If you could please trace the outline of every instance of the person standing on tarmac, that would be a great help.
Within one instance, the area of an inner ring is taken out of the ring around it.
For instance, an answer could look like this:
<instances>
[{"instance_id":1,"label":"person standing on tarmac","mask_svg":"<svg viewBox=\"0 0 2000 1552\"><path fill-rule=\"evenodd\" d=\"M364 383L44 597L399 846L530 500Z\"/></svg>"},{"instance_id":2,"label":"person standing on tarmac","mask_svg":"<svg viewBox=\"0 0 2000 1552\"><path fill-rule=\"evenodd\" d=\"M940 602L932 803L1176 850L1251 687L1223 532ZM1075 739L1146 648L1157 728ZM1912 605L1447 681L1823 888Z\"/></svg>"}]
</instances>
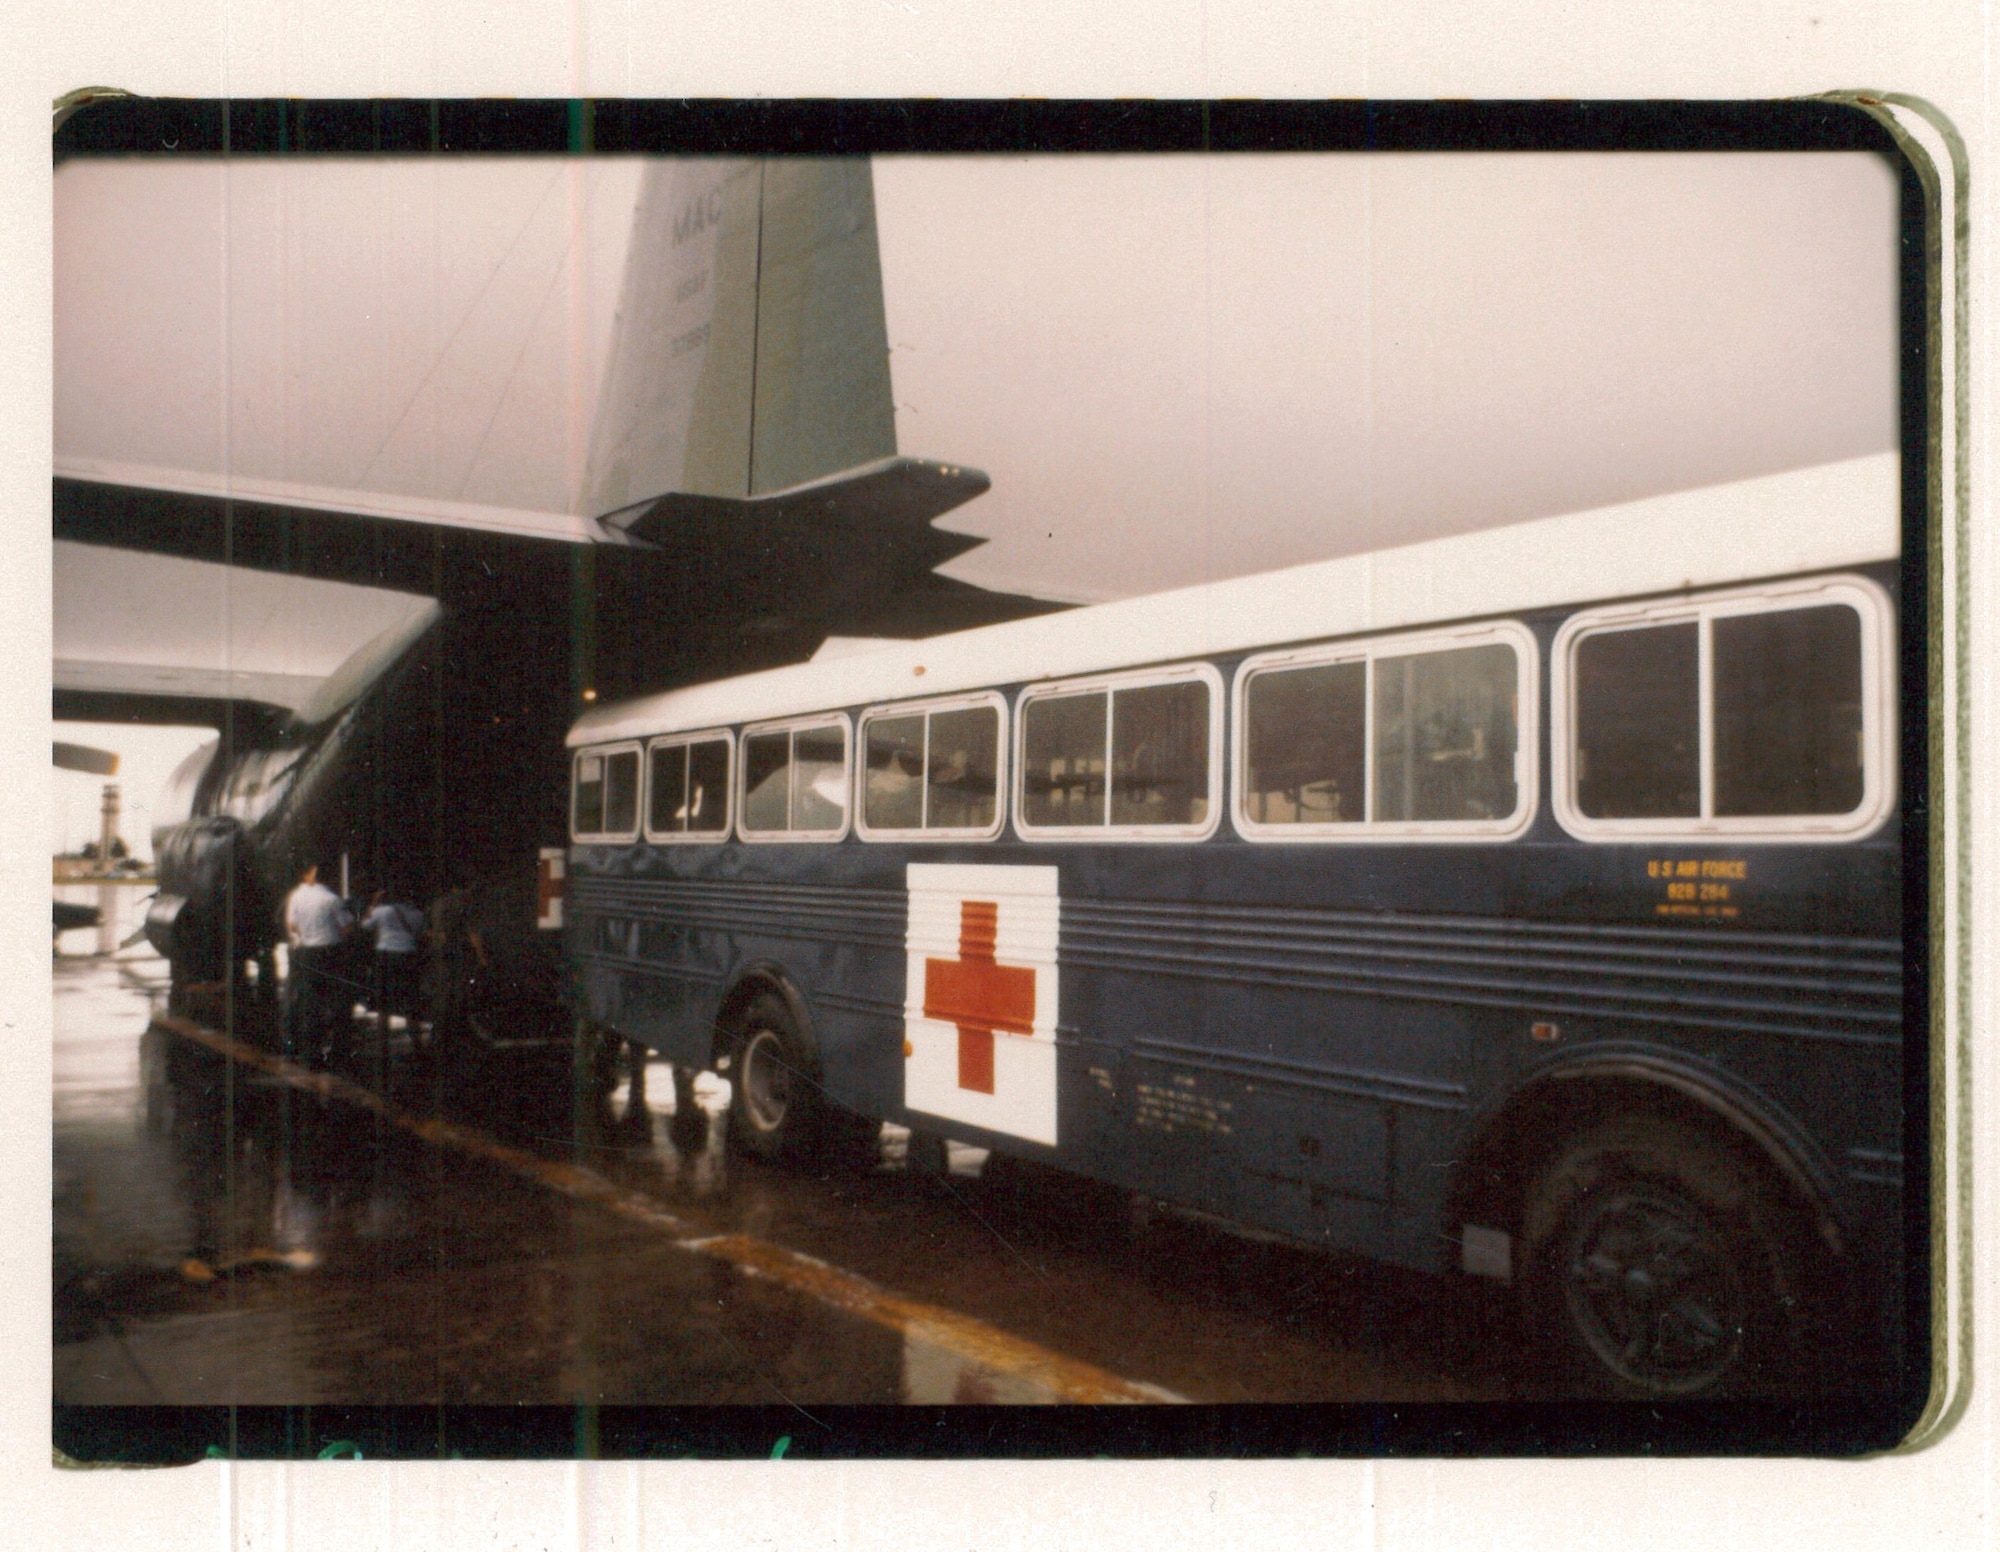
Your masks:
<instances>
[{"instance_id":1,"label":"person standing on tarmac","mask_svg":"<svg viewBox=\"0 0 2000 1552\"><path fill-rule=\"evenodd\" d=\"M419 943L424 927L424 914L411 905L388 899L386 890L376 890L360 926L373 935L375 977L374 1004L383 1036L387 1035L390 1017L401 1014L414 1040L418 1029Z\"/></svg>"},{"instance_id":2,"label":"person standing on tarmac","mask_svg":"<svg viewBox=\"0 0 2000 1552\"><path fill-rule=\"evenodd\" d=\"M290 994L286 1025L287 1054L317 1063L323 1057L334 1033L344 991L338 983L337 950L355 925L353 915L338 895L318 882L318 866L309 865L286 901L285 920L289 957L288 989Z\"/></svg>"}]
</instances>

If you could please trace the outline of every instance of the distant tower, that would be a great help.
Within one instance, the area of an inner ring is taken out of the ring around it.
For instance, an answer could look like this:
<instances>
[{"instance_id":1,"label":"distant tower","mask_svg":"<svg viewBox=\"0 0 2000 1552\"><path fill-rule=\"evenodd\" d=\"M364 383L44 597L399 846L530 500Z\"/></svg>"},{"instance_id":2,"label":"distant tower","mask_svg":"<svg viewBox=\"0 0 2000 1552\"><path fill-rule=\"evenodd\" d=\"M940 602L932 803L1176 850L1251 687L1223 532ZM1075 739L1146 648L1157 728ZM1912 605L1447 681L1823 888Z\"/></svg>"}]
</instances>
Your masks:
<instances>
[{"instance_id":1,"label":"distant tower","mask_svg":"<svg viewBox=\"0 0 2000 1552\"><path fill-rule=\"evenodd\" d=\"M114 861L115 845L118 839L120 814L120 791L117 783L106 783L103 789L102 820L98 851L98 867L101 872L110 872Z\"/></svg>"}]
</instances>

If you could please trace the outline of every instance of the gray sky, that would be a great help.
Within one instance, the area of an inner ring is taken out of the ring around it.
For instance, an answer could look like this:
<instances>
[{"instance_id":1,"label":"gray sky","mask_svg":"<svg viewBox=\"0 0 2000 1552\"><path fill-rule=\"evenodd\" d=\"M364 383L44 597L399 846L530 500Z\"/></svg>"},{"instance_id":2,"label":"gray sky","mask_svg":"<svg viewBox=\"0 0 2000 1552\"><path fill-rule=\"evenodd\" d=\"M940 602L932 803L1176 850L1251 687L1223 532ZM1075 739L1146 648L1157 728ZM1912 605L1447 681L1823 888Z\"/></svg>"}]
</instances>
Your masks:
<instances>
[{"instance_id":1,"label":"gray sky","mask_svg":"<svg viewBox=\"0 0 2000 1552\"><path fill-rule=\"evenodd\" d=\"M197 472L221 471L323 487L564 512L578 478L625 254L639 163L496 159L483 161L377 160L70 163L55 178L56 455Z\"/></svg>"},{"instance_id":2,"label":"gray sky","mask_svg":"<svg viewBox=\"0 0 2000 1552\"><path fill-rule=\"evenodd\" d=\"M962 459L993 473L993 492L946 522L995 539L950 569L967 578L1096 596L1142 592L1887 450L1894 445L1894 187L1884 164L1865 156L1404 155L878 161L875 172L901 450Z\"/></svg>"},{"instance_id":3,"label":"gray sky","mask_svg":"<svg viewBox=\"0 0 2000 1552\"><path fill-rule=\"evenodd\" d=\"M984 467L995 488L945 521L994 541L948 568L966 579L1075 599L1117 596L1884 450L1894 446L1893 184L1884 165L1864 155L1507 155L876 159L876 193L900 450ZM56 178L56 444L59 466L93 461L372 493L393 507L464 501L545 514L575 511L638 183L638 163L443 162L70 163Z\"/></svg>"}]
</instances>

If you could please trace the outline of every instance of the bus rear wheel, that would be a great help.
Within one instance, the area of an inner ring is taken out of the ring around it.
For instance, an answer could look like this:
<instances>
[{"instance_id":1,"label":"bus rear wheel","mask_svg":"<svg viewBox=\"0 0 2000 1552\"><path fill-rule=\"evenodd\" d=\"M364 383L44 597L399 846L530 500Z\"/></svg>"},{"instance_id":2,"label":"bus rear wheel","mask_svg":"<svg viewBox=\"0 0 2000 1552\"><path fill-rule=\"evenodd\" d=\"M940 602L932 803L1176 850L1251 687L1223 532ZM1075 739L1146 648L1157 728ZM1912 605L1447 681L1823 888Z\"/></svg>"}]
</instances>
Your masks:
<instances>
[{"instance_id":1,"label":"bus rear wheel","mask_svg":"<svg viewBox=\"0 0 2000 1552\"><path fill-rule=\"evenodd\" d=\"M1558 1149L1529 1192L1522 1218L1524 1312L1532 1342L1568 1388L1586 1395L1655 1400L1782 1393L1790 1388L1800 1330L1804 1273L1801 1236L1777 1194L1745 1163L1692 1127L1638 1114L1586 1131Z\"/></svg>"},{"instance_id":2,"label":"bus rear wheel","mask_svg":"<svg viewBox=\"0 0 2000 1552\"><path fill-rule=\"evenodd\" d=\"M803 1041L782 998L765 992L754 998L740 1014L731 1044L729 1127L731 1140L749 1154L769 1160L800 1157L808 1150L816 1134L820 1107Z\"/></svg>"}]
</instances>

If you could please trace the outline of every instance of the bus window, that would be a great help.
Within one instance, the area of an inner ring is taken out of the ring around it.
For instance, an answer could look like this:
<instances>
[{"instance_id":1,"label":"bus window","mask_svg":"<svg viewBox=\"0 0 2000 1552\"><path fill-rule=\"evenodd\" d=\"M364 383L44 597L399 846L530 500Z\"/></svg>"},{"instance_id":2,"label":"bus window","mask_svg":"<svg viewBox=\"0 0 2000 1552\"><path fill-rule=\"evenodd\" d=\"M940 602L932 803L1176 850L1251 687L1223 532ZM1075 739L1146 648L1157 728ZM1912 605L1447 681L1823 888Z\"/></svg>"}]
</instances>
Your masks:
<instances>
[{"instance_id":1,"label":"bus window","mask_svg":"<svg viewBox=\"0 0 2000 1552\"><path fill-rule=\"evenodd\" d=\"M914 830L922 828L924 801L924 751L925 717L917 716L872 719L866 727L866 769L863 817L869 828L880 830Z\"/></svg>"},{"instance_id":2,"label":"bus window","mask_svg":"<svg viewBox=\"0 0 2000 1552\"><path fill-rule=\"evenodd\" d=\"M603 833L603 756L599 754L583 754L577 758L573 810L573 832L578 835Z\"/></svg>"},{"instance_id":3,"label":"bus window","mask_svg":"<svg viewBox=\"0 0 2000 1552\"><path fill-rule=\"evenodd\" d=\"M1851 606L1833 605L1779 612L1719 617L1713 622L1714 812L1720 815L1843 814L1860 806L1863 792L1860 615Z\"/></svg>"},{"instance_id":4,"label":"bus window","mask_svg":"<svg viewBox=\"0 0 2000 1552\"><path fill-rule=\"evenodd\" d=\"M718 836L727 829L727 797L729 746L726 737L655 745L651 752L648 815L648 833L667 840L682 835Z\"/></svg>"},{"instance_id":5,"label":"bus window","mask_svg":"<svg viewBox=\"0 0 2000 1552\"><path fill-rule=\"evenodd\" d=\"M991 705L936 712L930 715L926 768L924 827L933 830L985 831L994 827L997 819L1000 711Z\"/></svg>"},{"instance_id":6,"label":"bus window","mask_svg":"<svg viewBox=\"0 0 2000 1552\"><path fill-rule=\"evenodd\" d=\"M1392 827L1401 835L1460 839L1519 833L1532 817L1532 720L1535 656L1531 637L1517 623L1502 622L1444 636L1410 637L1291 650L1246 662L1238 680L1241 711L1237 824L1250 839L1365 841Z\"/></svg>"},{"instance_id":7,"label":"bus window","mask_svg":"<svg viewBox=\"0 0 2000 1552\"><path fill-rule=\"evenodd\" d=\"M1514 814L1517 804L1515 765L1517 664L1512 648L1498 644L1375 659L1374 787L1373 819L1391 821L1495 820Z\"/></svg>"},{"instance_id":8,"label":"bus window","mask_svg":"<svg viewBox=\"0 0 2000 1552\"><path fill-rule=\"evenodd\" d=\"M1134 837L1168 839L1213 826L1216 790L1215 695L1220 680L1206 665L1152 673L1150 681L1088 690L1025 692L1021 712L1021 774L1019 822L1025 831L1101 829Z\"/></svg>"},{"instance_id":9,"label":"bus window","mask_svg":"<svg viewBox=\"0 0 2000 1552\"><path fill-rule=\"evenodd\" d=\"M1102 691L1088 694L1043 697L1027 702L1021 713L1023 730L1022 821L1032 827L1102 826L1105 814L1105 758L1108 694Z\"/></svg>"},{"instance_id":10,"label":"bus window","mask_svg":"<svg viewBox=\"0 0 2000 1552\"><path fill-rule=\"evenodd\" d=\"M790 733L781 732L744 737L743 742L744 792L741 823L746 831L781 832L789 827L789 800Z\"/></svg>"},{"instance_id":11,"label":"bus window","mask_svg":"<svg viewBox=\"0 0 2000 1552\"><path fill-rule=\"evenodd\" d=\"M728 830L729 744L725 738L688 744L686 829L691 833L718 835Z\"/></svg>"},{"instance_id":12,"label":"bus window","mask_svg":"<svg viewBox=\"0 0 2000 1552\"><path fill-rule=\"evenodd\" d=\"M1708 833L1751 836L1858 834L1880 819L1889 806L1886 686L1892 679L1886 623L1890 606L1877 589L1859 579L1838 578L1770 594L1742 591L1574 615L1557 638L1555 704L1567 712L1568 726L1558 730L1559 756L1568 766L1557 785L1558 817L1581 835Z\"/></svg>"},{"instance_id":13,"label":"bus window","mask_svg":"<svg viewBox=\"0 0 2000 1552\"><path fill-rule=\"evenodd\" d=\"M604 829L606 833L623 833L635 830L637 823L639 756L635 749L610 754L605 757L604 812Z\"/></svg>"},{"instance_id":14,"label":"bus window","mask_svg":"<svg viewBox=\"0 0 2000 1552\"><path fill-rule=\"evenodd\" d=\"M687 745L655 746L651 756L649 827L658 832L684 832L686 827L686 784Z\"/></svg>"},{"instance_id":15,"label":"bus window","mask_svg":"<svg viewBox=\"0 0 2000 1552\"><path fill-rule=\"evenodd\" d=\"M1576 737L1577 803L1583 814L1593 818L1651 818L1700 814L1697 644L1695 623L1593 634L1578 643L1576 658Z\"/></svg>"},{"instance_id":16,"label":"bus window","mask_svg":"<svg viewBox=\"0 0 2000 1552\"><path fill-rule=\"evenodd\" d=\"M839 829L844 822L846 807L845 729L836 726L797 731L793 736L791 829L798 831L826 831Z\"/></svg>"},{"instance_id":17,"label":"bus window","mask_svg":"<svg viewBox=\"0 0 2000 1552\"><path fill-rule=\"evenodd\" d=\"M847 808L847 725L844 721L746 733L742 741L743 787L741 827L746 837L835 836L845 827Z\"/></svg>"},{"instance_id":18,"label":"bus window","mask_svg":"<svg viewBox=\"0 0 2000 1552\"><path fill-rule=\"evenodd\" d=\"M1357 823L1364 817L1366 664L1356 661L1258 673L1250 677L1246 694L1247 760L1244 801L1248 817L1258 824Z\"/></svg>"},{"instance_id":19,"label":"bus window","mask_svg":"<svg viewBox=\"0 0 2000 1552\"><path fill-rule=\"evenodd\" d=\"M575 762L572 808L572 832L578 839L618 835L628 837L637 829L639 770L639 754L636 748L608 752L596 751L580 754Z\"/></svg>"},{"instance_id":20,"label":"bus window","mask_svg":"<svg viewBox=\"0 0 2000 1552\"><path fill-rule=\"evenodd\" d=\"M1111 825L1199 825L1208 818L1209 686L1198 680L1116 690L1113 695Z\"/></svg>"},{"instance_id":21,"label":"bus window","mask_svg":"<svg viewBox=\"0 0 2000 1552\"><path fill-rule=\"evenodd\" d=\"M933 710L927 708L870 716L865 724L866 765L862 818L865 832L871 835L924 834L984 835L997 830L1001 707L995 702Z\"/></svg>"}]
</instances>

